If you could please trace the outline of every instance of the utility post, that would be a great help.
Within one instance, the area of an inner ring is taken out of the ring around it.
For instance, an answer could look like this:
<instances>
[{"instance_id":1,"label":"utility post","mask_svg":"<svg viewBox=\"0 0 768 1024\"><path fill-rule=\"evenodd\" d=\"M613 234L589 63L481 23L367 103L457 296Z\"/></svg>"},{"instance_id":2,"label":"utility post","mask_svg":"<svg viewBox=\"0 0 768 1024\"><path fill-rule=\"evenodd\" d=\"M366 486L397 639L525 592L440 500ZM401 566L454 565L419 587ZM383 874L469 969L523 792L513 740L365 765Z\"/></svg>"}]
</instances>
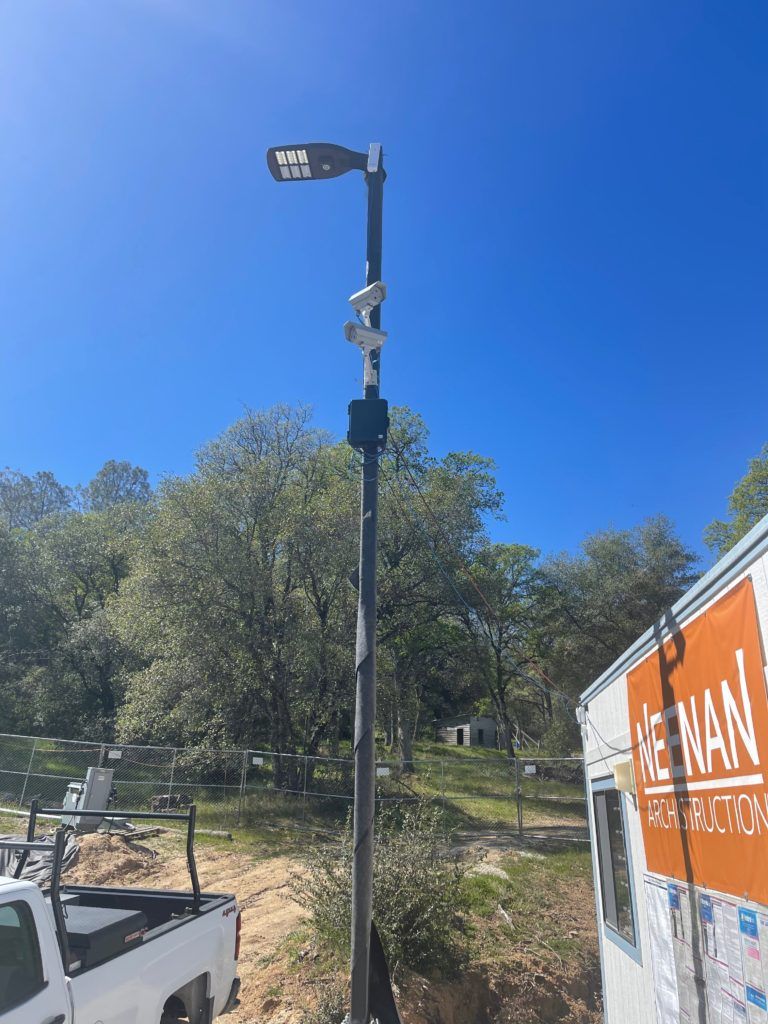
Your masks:
<instances>
[{"instance_id":1,"label":"utility post","mask_svg":"<svg viewBox=\"0 0 768 1024\"><path fill-rule=\"evenodd\" d=\"M386 294L381 284L383 191L384 175L381 146L373 144L370 149L366 173L368 196L366 289L357 296L380 300L373 306L351 300L364 324L362 331L353 324L344 325L347 338L362 347L364 362L363 400L350 403L349 443L362 451L360 540L356 653L356 698L354 752L355 766L354 793L351 961L351 1007L350 1024L369 1024L369 972L372 911L375 803L376 639L377 603L377 530L379 453L386 443L387 404L380 399L380 348L385 336L376 337L381 321L381 300Z\"/></svg>"},{"instance_id":2,"label":"utility post","mask_svg":"<svg viewBox=\"0 0 768 1024\"><path fill-rule=\"evenodd\" d=\"M347 1019L350 1024L368 1024L372 1009L382 1024L400 1024L381 945L372 923L373 848L375 807L376 631L376 566L379 454L387 445L388 403L379 397L380 373L380 350L387 336L380 328L380 305L387 293L381 281L383 190L385 177L381 144L371 144L367 155L330 143L304 143L270 148L267 152L267 165L276 182L302 182L334 178L351 171L363 171L367 187L367 220L366 287L349 299L360 321L344 324L345 337L362 349L364 365L363 398L350 402L347 441L362 454L360 542L356 647L355 778L351 982L351 1014ZM372 944L374 952L374 971L370 969Z\"/></svg>"}]
</instances>

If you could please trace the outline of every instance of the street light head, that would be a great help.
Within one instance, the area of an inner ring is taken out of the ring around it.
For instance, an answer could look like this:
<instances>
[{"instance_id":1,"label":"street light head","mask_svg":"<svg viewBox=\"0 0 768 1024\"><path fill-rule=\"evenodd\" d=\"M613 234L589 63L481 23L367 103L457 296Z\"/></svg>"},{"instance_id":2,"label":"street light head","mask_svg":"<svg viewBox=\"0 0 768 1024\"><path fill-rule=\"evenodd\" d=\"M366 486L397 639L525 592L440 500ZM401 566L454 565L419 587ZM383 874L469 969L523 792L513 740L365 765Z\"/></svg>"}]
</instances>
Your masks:
<instances>
[{"instance_id":1,"label":"street light head","mask_svg":"<svg viewBox=\"0 0 768 1024\"><path fill-rule=\"evenodd\" d=\"M271 174L278 182L323 179L337 177L351 170L367 171L368 155L360 153L329 143L304 143L286 146L274 147L267 150L267 163Z\"/></svg>"}]
</instances>

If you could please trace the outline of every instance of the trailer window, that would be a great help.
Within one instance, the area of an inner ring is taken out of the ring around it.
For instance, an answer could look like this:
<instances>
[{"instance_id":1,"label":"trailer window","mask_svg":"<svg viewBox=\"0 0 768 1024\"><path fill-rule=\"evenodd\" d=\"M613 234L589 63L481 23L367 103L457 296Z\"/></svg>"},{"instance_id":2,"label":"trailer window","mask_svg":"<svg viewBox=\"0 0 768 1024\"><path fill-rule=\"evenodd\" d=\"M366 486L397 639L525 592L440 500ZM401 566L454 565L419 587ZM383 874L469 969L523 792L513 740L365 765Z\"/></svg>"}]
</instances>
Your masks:
<instances>
[{"instance_id":1,"label":"trailer window","mask_svg":"<svg viewBox=\"0 0 768 1024\"><path fill-rule=\"evenodd\" d=\"M630 945L636 948L636 939L631 876L620 793L611 787L594 792L595 824L604 922Z\"/></svg>"},{"instance_id":2,"label":"trailer window","mask_svg":"<svg viewBox=\"0 0 768 1024\"><path fill-rule=\"evenodd\" d=\"M19 901L0 906L0 1014L28 1000L45 986L36 929L31 911L27 904Z\"/></svg>"}]
</instances>

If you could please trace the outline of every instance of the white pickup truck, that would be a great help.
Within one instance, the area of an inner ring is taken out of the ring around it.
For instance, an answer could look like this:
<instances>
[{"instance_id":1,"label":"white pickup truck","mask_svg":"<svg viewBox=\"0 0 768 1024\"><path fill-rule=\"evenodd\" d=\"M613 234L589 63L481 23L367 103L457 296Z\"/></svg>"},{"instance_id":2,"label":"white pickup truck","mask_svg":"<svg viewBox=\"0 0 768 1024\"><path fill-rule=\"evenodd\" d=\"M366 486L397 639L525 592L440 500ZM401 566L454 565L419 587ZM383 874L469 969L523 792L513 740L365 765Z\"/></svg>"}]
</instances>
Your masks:
<instances>
[{"instance_id":1,"label":"white pickup truck","mask_svg":"<svg viewBox=\"0 0 768 1024\"><path fill-rule=\"evenodd\" d=\"M207 1024L236 1005L239 981L236 975L241 918L234 895L200 893L193 849L195 810L192 806L187 814L125 814L118 816L187 819L187 854L192 884L191 892L60 885L60 875L66 837L63 828L56 833L50 889L43 891L27 880L0 877L0 1024L162 1024L179 1020ZM34 807L26 843L1 844L18 849L21 866L31 850L51 849L34 841ZM100 812L99 817L115 817L119 815Z\"/></svg>"}]
</instances>

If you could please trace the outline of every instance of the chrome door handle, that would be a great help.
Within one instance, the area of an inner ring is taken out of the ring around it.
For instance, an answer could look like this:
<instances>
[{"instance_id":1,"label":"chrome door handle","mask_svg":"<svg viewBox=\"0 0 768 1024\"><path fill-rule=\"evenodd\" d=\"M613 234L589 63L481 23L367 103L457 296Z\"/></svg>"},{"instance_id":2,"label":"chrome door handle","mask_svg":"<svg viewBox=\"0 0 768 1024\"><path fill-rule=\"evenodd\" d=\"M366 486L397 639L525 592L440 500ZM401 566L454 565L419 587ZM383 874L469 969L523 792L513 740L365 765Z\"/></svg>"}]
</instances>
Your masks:
<instances>
[{"instance_id":1,"label":"chrome door handle","mask_svg":"<svg viewBox=\"0 0 768 1024\"><path fill-rule=\"evenodd\" d=\"M66 1015L62 1013L55 1017L48 1018L41 1024L65 1024L66 1020Z\"/></svg>"}]
</instances>

